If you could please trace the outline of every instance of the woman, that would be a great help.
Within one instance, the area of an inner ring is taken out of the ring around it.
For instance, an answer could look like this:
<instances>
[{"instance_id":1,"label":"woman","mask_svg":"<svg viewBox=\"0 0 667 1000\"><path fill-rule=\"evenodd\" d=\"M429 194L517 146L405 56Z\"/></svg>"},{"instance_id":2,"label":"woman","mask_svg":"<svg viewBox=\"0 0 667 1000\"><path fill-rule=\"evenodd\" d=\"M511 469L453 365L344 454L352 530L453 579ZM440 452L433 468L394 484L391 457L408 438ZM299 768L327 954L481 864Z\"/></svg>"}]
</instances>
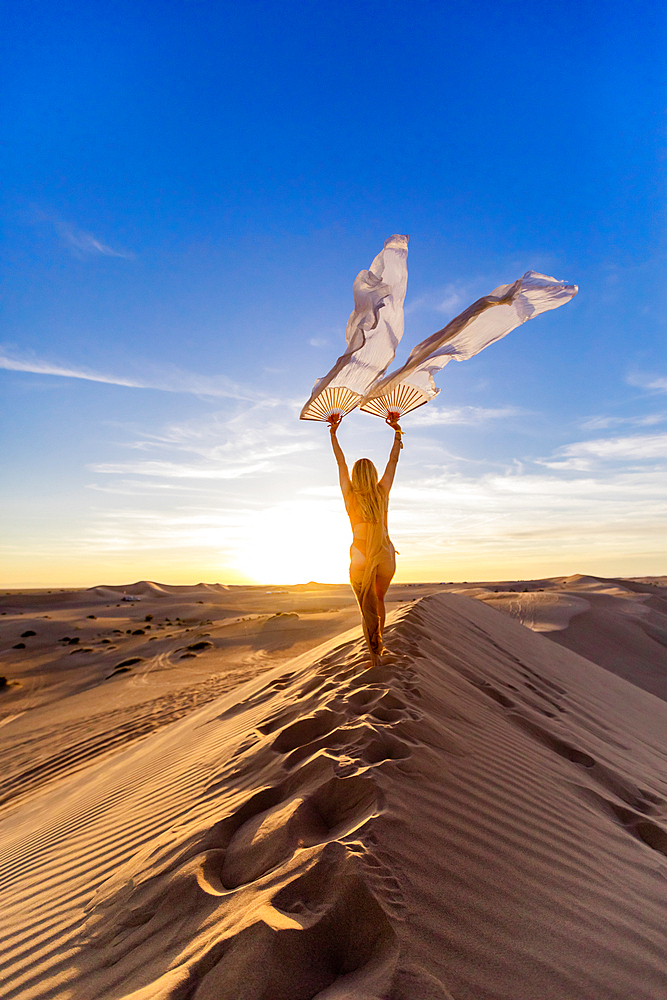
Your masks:
<instances>
[{"instance_id":1,"label":"woman","mask_svg":"<svg viewBox=\"0 0 667 1000\"><path fill-rule=\"evenodd\" d=\"M388 536L387 520L388 500L395 473L401 447L401 430L396 416L385 421L396 431L394 441L383 477L379 482L376 468L369 459L363 458L355 462L350 477L344 455L336 435L342 416L335 414L330 419L331 442L339 471L339 479L345 505L352 526L353 540L350 552L350 580L361 610L364 634L370 650L372 663L377 665L383 652L382 635L385 619L384 599L396 568L394 547Z\"/></svg>"}]
</instances>

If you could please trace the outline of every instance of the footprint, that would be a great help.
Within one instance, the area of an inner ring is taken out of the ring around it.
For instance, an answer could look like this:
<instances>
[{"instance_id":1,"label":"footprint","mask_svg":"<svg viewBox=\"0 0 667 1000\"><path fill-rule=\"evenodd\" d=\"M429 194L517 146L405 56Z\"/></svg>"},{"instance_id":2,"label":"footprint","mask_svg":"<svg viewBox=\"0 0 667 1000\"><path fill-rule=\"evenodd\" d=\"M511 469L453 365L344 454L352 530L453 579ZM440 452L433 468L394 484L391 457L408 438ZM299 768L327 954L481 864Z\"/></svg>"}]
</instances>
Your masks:
<instances>
[{"instance_id":1,"label":"footprint","mask_svg":"<svg viewBox=\"0 0 667 1000\"><path fill-rule=\"evenodd\" d=\"M114 667L114 670L119 670L120 668L129 667L135 664L143 661L143 657L138 656L136 657L131 657L120 662Z\"/></svg>"},{"instance_id":2,"label":"footprint","mask_svg":"<svg viewBox=\"0 0 667 1000\"><path fill-rule=\"evenodd\" d=\"M219 880L227 890L257 880L292 856L297 849L322 844L352 833L380 811L379 791L372 780L359 776L346 778L332 778L307 797L297 795L278 803L250 818L236 831L229 842Z\"/></svg>"},{"instance_id":3,"label":"footprint","mask_svg":"<svg viewBox=\"0 0 667 1000\"><path fill-rule=\"evenodd\" d=\"M654 823L641 819L634 824L633 829L643 842L653 849L657 851L667 858L667 830L666 830Z\"/></svg>"},{"instance_id":4,"label":"footprint","mask_svg":"<svg viewBox=\"0 0 667 1000\"><path fill-rule=\"evenodd\" d=\"M384 708L401 710L406 709L406 704L390 692L388 692L381 698L380 703Z\"/></svg>"},{"instance_id":5,"label":"footprint","mask_svg":"<svg viewBox=\"0 0 667 1000\"><path fill-rule=\"evenodd\" d=\"M626 778L620 775L604 764L598 763L595 768L593 776L600 785L620 798L632 809L647 816L652 815L661 815L665 804L662 798L647 790L639 788Z\"/></svg>"},{"instance_id":6,"label":"footprint","mask_svg":"<svg viewBox=\"0 0 667 1000\"><path fill-rule=\"evenodd\" d=\"M352 640L339 647L333 652L319 661L318 673L327 677L337 673L340 670L348 671L352 668L348 667L350 653L352 648L359 643L355 640Z\"/></svg>"},{"instance_id":7,"label":"footprint","mask_svg":"<svg viewBox=\"0 0 667 1000\"><path fill-rule=\"evenodd\" d=\"M296 750L286 758L282 766L287 770L292 770L320 750L328 750L332 752L327 755L335 758L336 775L347 776L388 761L402 761L411 757L411 751L404 741L389 733L384 726L375 728L364 724L353 728L344 728L336 730L324 737Z\"/></svg>"},{"instance_id":8,"label":"footprint","mask_svg":"<svg viewBox=\"0 0 667 1000\"><path fill-rule=\"evenodd\" d=\"M346 718L341 714L326 709L310 717L298 721L287 727L280 732L273 743L272 748L276 753L287 753L333 731ZM260 727L260 731L264 732L264 727Z\"/></svg>"},{"instance_id":9,"label":"footprint","mask_svg":"<svg viewBox=\"0 0 667 1000\"><path fill-rule=\"evenodd\" d=\"M365 847L360 859L365 871L367 880L376 898L384 904L385 908L392 911L395 917L400 920L404 919L404 912L407 908L405 901L402 887L391 868L368 848Z\"/></svg>"},{"instance_id":10,"label":"footprint","mask_svg":"<svg viewBox=\"0 0 667 1000\"><path fill-rule=\"evenodd\" d=\"M524 676L531 676L539 685L548 689L555 694L562 696L568 693L566 689L553 682L530 668L514 657L515 662L521 667Z\"/></svg>"},{"instance_id":11,"label":"footprint","mask_svg":"<svg viewBox=\"0 0 667 1000\"><path fill-rule=\"evenodd\" d=\"M346 856L346 848L337 841L325 845L315 864L304 874L281 888L272 899L272 904L275 909L294 918L302 928L310 926L333 906L336 898L337 883L341 873L341 866L345 864Z\"/></svg>"},{"instance_id":12,"label":"footprint","mask_svg":"<svg viewBox=\"0 0 667 1000\"><path fill-rule=\"evenodd\" d=\"M286 710L281 709L269 717L262 724L257 727L258 731L264 735L268 735L285 726L300 714L300 709L296 705Z\"/></svg>"},{"instance_id":13,"label":"footprint","mask_svg":"<svg viewBox=\"0 0 667 1000\"><path fill-rule=\"evenodd\" d=\"M361 673L355 676L349 688L365 688L373 686L381 686L387 688L394 679L394 674L390 667L382 665L368 668Z\"/></svg>"},{"instance_id":14,"label":"footprint","mask_svg":"<svg viewBox=\"0 0 667 1000\"><path fill-rule=\"evenodd\" d=\"M326 830L320 816L302 799L296 798L264 812L245 823L233 836L228 847L220 875L220 880L225 889L234 889L241 885L255 881L290 857L299 846L311 846L326 839Z\"/></svg>"},{"instance_id":15,"label":"footprint","mask_svg":"<svg viewBox=\"0 0 667 1000\"><path fill-rule=\"evenodd\" d=\"M503 707L508 708L516 707L516 703L486 681L478 685L479 689Z\"/></svg>"},{"instance_id":16,"label":"footprint","mask_svg":"<svg viewBox=\"0 0 667 1000\"><path fill-rule=\"evenodd\" d=\"M199 867L196 871L196 877L199 885L208 895L220 896L229 895L233 890L226 889L221 881L220 874L225 855L224 850L215 849L206 852L202 855Z\"/></svg>"},{"instance_id":17,"label":"footprint","mask_svg":"<svg viewBox=\"0 0 667 1000\"><path fill-rule=\"evenodd\" d=\"M321 677L316 676L306 683L296 694L296 698L300 699L311 693L312 693L322 686L323 682Z\"/></svg>"},{"instance_id":18,"label":"footprint","mask_svg":"<svg viewBox=\"0 0 667 1000\"><path fill-rule=\"evenodd\" d=\"M648 819L643 815L634 810L620 806L615 803L601 797L605 804L627 830L646 845L667 858L667 829Z\"/></svg>"},{"instance_id":19,"label":"footprint","mask_svg":"<svg viewBox=\"0 0 667 1000\"><path fill-rule=\"evenodd\" d=\"M343 693L338 701L341 707L347 706L351 708L355 713L360 715L365 713L369 707L377 703L387 689L385 688L369 688L367 689L362 689L348 693Z\"/></svg>"},{"instance_id":20,"label":"footprint","mask_svg":"<svg viewBox=\"0 0 667 1000\"><path fill-rule=\"evenodd\" d=\"M230 761L245 754L249 750L256 745L258 741L258 737L251 733L245 739L230 756Z\"/></svg>"},{"instance_id":21,"label":"footprint","mask_svg":"<svg viewBox=\"0 0 667 1000\"><path fill-rule=\"evenodd\" d=\"M322 749L330 749L334 750L348 746L356 731L352 729L335 729L322 737L296 749L286 757L282 764L284 770L291 771Z\"/></svg>"},{"instance_id":22,"label":"footprint","mask_svg":"<svg viewBox=\"0 0 667 1000\"><path fill-rule=\"evenodd\" d=\"M545 746L567 760L587 768L592 768L596 766L597 762L591 755L574 747L544 730L538 725L522 716L513 713L510 717L517 726L525 731L535 738Z\"/></svg>"},{"instance_id":23,"label":"footprint","mask_svg":"<svg viewBox=\"0 0 667 1000\"><path fill-rule=\"evenodd\" d=\"M546 694L535 685L528 681L524 681L524 686L536 696L539 701L535 702L527 701L527 704L535 710L550 718L555 718L558 711L562 713L566 711L564 707L559 702L554 700ZM545 709L542 703L548 705L550 709Z\"/></svg>"},{"instance_id":24,"label":"footprint","mask_svg":"<svg viewBox=\"0 0 667 1000\"><path fill-rule=\"evenodd\" d=\"M398 959L397 937L383 909L360 875L358 860L332 844L321 855L314 867L280 890L262 912L262 919L226 943L224 954L217 953L213 968L208 961L206 973L188 995L193 1000L219 1000L223 997L245 1000L310 1000L316 996L387 997Z\"/></svg>"},{"instance_id":25,"label":"footprint","mask_svg":"<svg viewBox=\"0 0 667 1000\"><path fill-rule=\"evenodd\" d=\"M373 737L364 748L361 755L363 761L370 765L377 765L390 760L406 760L412 755L406 743L385 731L373 731Z\"/></svg>"},{"instance_id":26,"label":"footprint","mask_svg":"<svg viewBox=\"0 0 667 1000\"><path fill-rule=\"evenodd\" d=\"M352 709L355 715L363 715L369 713L379 720L387 722L394 722L405 717L406 704L394 695L386 687L358 689L350 692L344 692L337 701L337 707ZM386 715L389 712L398 712L395 716Z\"/></svg>"},{"instance_id":27,"label":"footprint","mask_svg":"<svg viewBox=\"0 0 667 1000\"><path fill-rule=\"evenodd\" d=\"M384 724L392 725L407 717L406 713L404 710L388 708L381 703L372 709L370 716L375 720Z\"/></svg>"}]
</instances>

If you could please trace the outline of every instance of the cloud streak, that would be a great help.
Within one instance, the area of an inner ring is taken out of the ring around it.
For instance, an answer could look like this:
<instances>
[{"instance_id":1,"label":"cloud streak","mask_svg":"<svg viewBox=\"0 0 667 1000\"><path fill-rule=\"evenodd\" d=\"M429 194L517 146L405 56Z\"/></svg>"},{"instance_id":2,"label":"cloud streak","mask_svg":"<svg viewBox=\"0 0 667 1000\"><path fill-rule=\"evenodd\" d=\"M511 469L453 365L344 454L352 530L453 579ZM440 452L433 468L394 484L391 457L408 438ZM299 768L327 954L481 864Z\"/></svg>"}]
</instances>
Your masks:
<instances>
[{"instance_id":1,"label":"cloud streak","mask_svg":"<svg viewBox=\"0 0 667 1000\"><path fill-rule=\"evenodd\" d=\"M212 479L225 480L236 479L266 470L267 462L248 463L242 466L232 466L212 468L165 461L147 461L132 463L105 463L91 464L88 468L94 472L112 474L153 476L157 477L193 479Z\"/></svg>"},{"instance_id":2,"label":"cloud streak","mask_svg":"<svg viewBox=\"0 0 667 1000\"><path fill-rule=\"evenodd\" d=\"M4 349L0 349L0 368L7 370L72 378L136 388L146 388L146 385L136 381L116 376L105 375L83 369L70 368L36 358L24 359L9 356Z\"/></svg>"},{"instance_id":3,"label":"cloud streak","mask_svg":"<svg viewBox=\"0 0 667 1000\"><path fill-rule=\"evenodd\" d=\"M422 408L411 417L411 426L423 427L454 424L469 425L478 425L488 421L526 415L527 411L517 407L509 406L497 408L488 408L472 406L449 408L440 408L434 406L427 408Z\"/></svg>"},{"instance_id":4,"label":"cloud streak","mask_svg":"<svg viewBox=\"0 0 667 1000\"><path fill-rule=\"evenodd\" d=\"M91 472L113 475L154 477L169 480L237 480L260 474L267 475L278 467L281 459L320 449L320 444L308 436L308 431L292 419L280 419L271 404L262 403L248 408L241 414L231 419L226 418L224 413L214 413L203 419L199 417L185 423L167 426L160 434L144 434L140 438L126 442L125 447L141 452L161 453L159 457L127 462L97 463L87 466Z\"/></svg>"},{"instance_id":5,"label":"cloud streak","mask_svg":"<svg viewBox=\"0 0 667 1000\"><path fill-rule=\"evenodd\" d=\"M406 315L423 310L445 314L450 313L467 302L469 296L469 285L449 283L443 288L430 290L406 303L404 311Z\"/></svg>"},{"instance_id":6,"label":"cloud streak","mask_svg":"<svg viewBox=\"0 0 667 1000\"><path fill-rule=\"evenodd\" d=\"M265 397L255 391L239 385L224 376L202 376L194 373L184 372L175 368L154 370L152 375L139 379L101 373L82 367L76 367L55 363L32 356L20 356L6 347L0 347L0 369L89 381L132 388L191 394L203 396L220 397L249 401L264 401Z\"/></svg>"},{"instance_id":7,"label":"cloud streak","mask_svg":"<svg viewBox=\"0 0 667 1000\"><path fill-rule=\"evenodd\" d=\"M667 421L667 412L659 412L661 413L650 414L639 417L611 417L597 416L588 419L580 425L582 430L601 430L624 425L637 426L653 426Z\"/></svg>"},{"instance_id":8,"label":"cloud streak","mask_svg":"<svg viewBox=\"0 0 667 1000\"><path fill-rule=\"evenodd\" d=\"M663 376L648 375L639 373L634 373L627 378L628 384L651 391L658 392L667 392L667 377Z\"/></svg>"},{"instance_id":9,"label":"cloud streak","mask_svg":"<svg viewBox=\"0 0 667 1000\"><path fill-rule=\"evenodd\" d=\"M88 546L110 553L154 552L213 553L223 580L260 576L284 583L296 570L286 552L297 533L320 540L312 545L326 564L327 579L345 579L349 530L331 460L325 446L287 412L258 403L229 420L223 411L165 427L154 434L133 435L126 443L136 460L95 464L106 485L90 484L101 500L105 492L135 496L129 508L119 511L115 496L94 512L84 535ZM551 458L529 468L530 459L499 473L497 466L481 474L458 471L450 461L427 468L405 460L392 493L391 532L401 554L399 571L403 579L494 579L518 576L573 572L592 563L616 574L619 564L632 570L638 559L653 559L665 512L665 472L655 457L667 453L667 434L628 435L571 442L554 451ZM438 438L438 424L454 419L468 423L514 415L515 408L460 408L439 415L430 433L427 424L420 436ZM315 570L298 564L302 579L315 578ZM193 492L176 500L180 489Z\"/></svg>"},{"instance_id":10,"label":"cloud streak","mask_svg":"<svg viewBox=\"0 0 667 1000\"><path fill-rule=\"evenodd\" d=\"M557 449L552 460L540 460L540 464L556 469L568 469L584 471L590 467L590 460L595 459L606 461L626 461L639 462L667 458L667 434L654 434L650 435L640 435L576 442Z\"/></svg>"},{"instance_id":11,"label":"cloud streak","mask_svg":"<svg viewBox=\"0 0 667 1000\"><path fill-rule=\"evenodd\" d=\"M93 234L81 229L75 225L59 218L38 211L37 216L52 225L60 237L63 243L78 260L94 257L109 257L130 260L135 259L136 255L128 251L115 249L101 241Z\"/></svg>"}]
</instances>

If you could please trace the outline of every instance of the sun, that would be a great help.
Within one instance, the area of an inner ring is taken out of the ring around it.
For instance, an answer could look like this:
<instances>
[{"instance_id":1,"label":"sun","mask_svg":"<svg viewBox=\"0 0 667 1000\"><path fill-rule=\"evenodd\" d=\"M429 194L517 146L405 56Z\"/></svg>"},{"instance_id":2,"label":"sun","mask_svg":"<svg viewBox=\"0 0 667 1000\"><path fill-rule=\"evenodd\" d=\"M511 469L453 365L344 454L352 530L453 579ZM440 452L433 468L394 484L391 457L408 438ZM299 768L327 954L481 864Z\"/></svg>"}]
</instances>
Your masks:
<instances>
[{"instance_id":1,"label":"sun","mask_svg":"<svg viewBox=\"0 0 667 1000\"><path fill-rule=\"evenodd\" d=\"M348 582L349 552L351 541L350 526L343 512L325 503L301 502L288 502L255 514L247 539L238 555L237 568L257 584L294 584L312 581L331 583Z\"/></svg>"}]
</instances>

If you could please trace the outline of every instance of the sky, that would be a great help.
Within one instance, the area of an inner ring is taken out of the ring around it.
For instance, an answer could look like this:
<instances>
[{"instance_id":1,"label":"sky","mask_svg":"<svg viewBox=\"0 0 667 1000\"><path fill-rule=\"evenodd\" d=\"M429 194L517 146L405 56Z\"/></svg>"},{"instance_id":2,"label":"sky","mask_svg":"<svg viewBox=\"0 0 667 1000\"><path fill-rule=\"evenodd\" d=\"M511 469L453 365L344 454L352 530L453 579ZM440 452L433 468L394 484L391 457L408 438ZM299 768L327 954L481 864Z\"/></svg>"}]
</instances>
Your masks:
<instances>
[{"instance_id":1,"label":"sky","mask_svg":"<svg viewBox=\"0 0 667 1000\"><path fill-rule=\"evenodd\" d=\"M370 263L392 233L410 234L405 334L396 361L480 296L532 269L580 286L573 302L524 325L468 362L450 364L438 377L439 397L404 418L405 444L391 498L390 533L399 553L396 581L476 581L590 573L604 576L666 574L667 351L665 345L667 90L667 12L660 2L566 2L544 6L497 0L287 4L264 0L244 4L198 0L55 2L15 0L0 17L0 195L2 294L0 353L3 548L1 586L10 587L88 586L151 579L166 583L288 583L346 580L350 538L325 425L297 419L314 383L342 352L355 275ZM380 420L357 411L345 418L339 437L350 461L367 454L382 470L393 436Z\"/></svg>"}]
</instances>

